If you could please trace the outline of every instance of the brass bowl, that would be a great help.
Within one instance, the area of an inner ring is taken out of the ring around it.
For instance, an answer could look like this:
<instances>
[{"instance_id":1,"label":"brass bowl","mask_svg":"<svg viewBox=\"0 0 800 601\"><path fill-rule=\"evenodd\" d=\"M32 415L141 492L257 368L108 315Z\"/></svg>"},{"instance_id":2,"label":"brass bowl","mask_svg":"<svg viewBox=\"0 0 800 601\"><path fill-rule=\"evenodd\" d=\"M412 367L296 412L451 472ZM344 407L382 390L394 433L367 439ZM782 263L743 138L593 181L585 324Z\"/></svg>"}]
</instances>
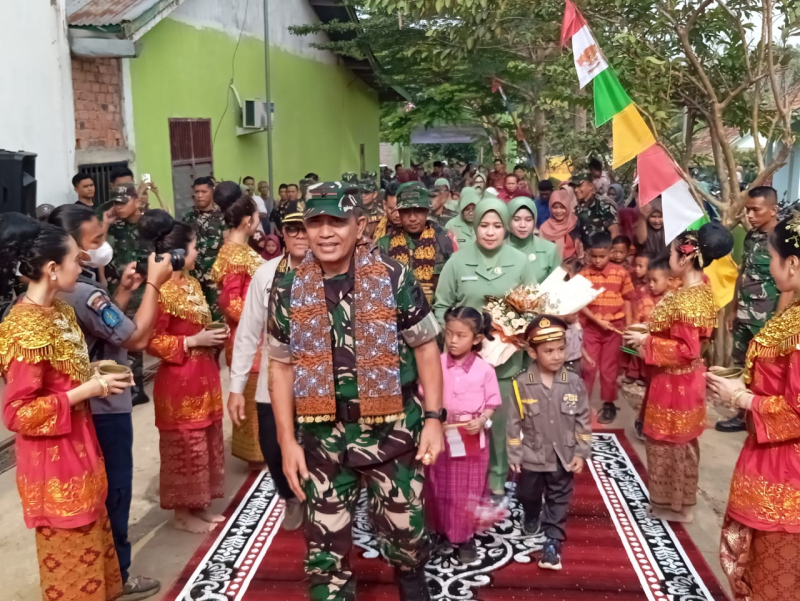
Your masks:
<instances>
[{"instance_id":1,"label":"brass bowl","mask_svg":"<svg viewBox=\"0 0 800 601\"><path fill-rule=\"evenodd\" d=\"M213 322L208 324L205 328L207 330L217 330L226 329L227 327L226 323L220 322Z\"/></svg>"},{"instance_id":2,"label":"brass bowl","mask_svg":"<svg viewBox=\"0 0 800 601\"><path fill-rule=\"evenodd\" d=\"M708 371L716 376L727 379L737 379L741 377L744 370L741 368L723 368L719 369L712 369Z\"/></svg>"},{"instance_id":3,"label":"brass bowl","mask_svg":"<svg viewBox=\"0 0 800 601\"><path fill-rule=\"evenodd\" d=\"M99 366L97 370L99 375L124 374L131 374L132 372L130 368L126 366L114 363L112 364L106 364Z\"/></svg>"},{"instance_id":4,"label":"brass bowl","mask_svg":"<svg viewBox=\"0 0 800 601\"><path fill-rule=\"evenodd\" d=\"M634 324L627 327L626 330L632 332L647 334L649 330L647 326L640 324Z\"/></svg>"}]
</instances>

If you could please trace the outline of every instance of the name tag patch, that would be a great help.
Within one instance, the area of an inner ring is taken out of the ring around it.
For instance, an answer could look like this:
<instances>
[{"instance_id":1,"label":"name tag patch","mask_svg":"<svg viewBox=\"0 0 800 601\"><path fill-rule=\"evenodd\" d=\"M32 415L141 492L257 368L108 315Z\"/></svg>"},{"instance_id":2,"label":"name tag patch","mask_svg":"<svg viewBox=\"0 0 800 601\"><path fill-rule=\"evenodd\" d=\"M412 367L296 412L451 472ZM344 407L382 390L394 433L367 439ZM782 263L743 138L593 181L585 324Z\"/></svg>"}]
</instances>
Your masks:
<instances>
[{"instance_id":1,"label":"name tag patch","mask_svg":"<svg viewBox=\"0 0 800 601\"><path fill-rule=\"evenodd\" d=\"M461 276L460 281L477 281L479 277L475 276Z\"/></svg>"}]
</instances>

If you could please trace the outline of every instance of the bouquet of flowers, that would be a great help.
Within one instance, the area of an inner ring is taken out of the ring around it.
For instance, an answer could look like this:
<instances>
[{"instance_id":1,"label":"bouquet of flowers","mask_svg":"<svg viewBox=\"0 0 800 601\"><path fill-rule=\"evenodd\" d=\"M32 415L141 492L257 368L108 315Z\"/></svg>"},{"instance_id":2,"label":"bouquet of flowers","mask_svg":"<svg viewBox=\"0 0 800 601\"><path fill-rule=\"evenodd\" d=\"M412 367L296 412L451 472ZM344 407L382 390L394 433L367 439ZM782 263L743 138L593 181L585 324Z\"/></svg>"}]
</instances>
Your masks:
<instances>
[{"instance_id":1,"label":"bouquet of flowers","mask_svg":"<svg viewBox=\"0 0 800 601\"><path fill-rule=\"evenodd\" d=\"M488 297L485 309L492 316L494 340L485 340L481 352L481 357L491 365L496 367L506 362L512 355L523 347L522 335L532 320L539 314L564 316L576 313L593 301L603 290L594 288L588 280L580 275L567 279L567 272L559 267L541 284L520 286L511 290L502 298Z\"/></svg>"}]
</instances>

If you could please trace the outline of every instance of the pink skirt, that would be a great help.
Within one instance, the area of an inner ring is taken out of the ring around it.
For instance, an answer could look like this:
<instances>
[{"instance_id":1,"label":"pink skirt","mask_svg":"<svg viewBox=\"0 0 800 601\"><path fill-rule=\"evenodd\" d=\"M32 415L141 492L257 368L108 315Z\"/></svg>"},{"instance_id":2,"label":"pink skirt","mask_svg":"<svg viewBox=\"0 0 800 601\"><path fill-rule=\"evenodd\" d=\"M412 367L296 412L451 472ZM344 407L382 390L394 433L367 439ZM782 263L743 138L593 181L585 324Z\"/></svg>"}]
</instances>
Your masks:
<instances>
[{"instance_id":1,"label":"pink skirt","mask_svg":"<svg viewBox=\"0 0 800 601\"><path fill-rule=\"evenodd\" d=\"M446 450L439 457L434 465L427 469L425 492L426 511L429 528L434 532L445 535L452 544L460 544L468 541L482 528L481 509L489 503L486 488L489 453L488 444L478 455L455 458L451 458Z\"/></svg>"}]
</instances>

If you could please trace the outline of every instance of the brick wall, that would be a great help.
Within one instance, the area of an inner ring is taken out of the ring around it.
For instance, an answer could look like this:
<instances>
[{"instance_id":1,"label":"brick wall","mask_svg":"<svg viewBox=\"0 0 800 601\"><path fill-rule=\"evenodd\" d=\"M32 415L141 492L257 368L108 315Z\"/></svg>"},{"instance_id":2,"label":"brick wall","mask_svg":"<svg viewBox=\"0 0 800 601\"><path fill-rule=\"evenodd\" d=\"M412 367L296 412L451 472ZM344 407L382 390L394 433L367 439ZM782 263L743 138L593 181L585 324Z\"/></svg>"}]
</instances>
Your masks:
<instances>
[{"instance_id":1,"label":"brick wall","mask_svg":"<svg viewBox=\"0 0 800 601\"><path fill-rule=\"evenodd\" d=\"M72 58L72 71L76 125L76 149L104 148L109 149L125 147L122 113L122 79L119 59L109 58L88 59L84 58Z\"/></svg>"}]
</instances>

